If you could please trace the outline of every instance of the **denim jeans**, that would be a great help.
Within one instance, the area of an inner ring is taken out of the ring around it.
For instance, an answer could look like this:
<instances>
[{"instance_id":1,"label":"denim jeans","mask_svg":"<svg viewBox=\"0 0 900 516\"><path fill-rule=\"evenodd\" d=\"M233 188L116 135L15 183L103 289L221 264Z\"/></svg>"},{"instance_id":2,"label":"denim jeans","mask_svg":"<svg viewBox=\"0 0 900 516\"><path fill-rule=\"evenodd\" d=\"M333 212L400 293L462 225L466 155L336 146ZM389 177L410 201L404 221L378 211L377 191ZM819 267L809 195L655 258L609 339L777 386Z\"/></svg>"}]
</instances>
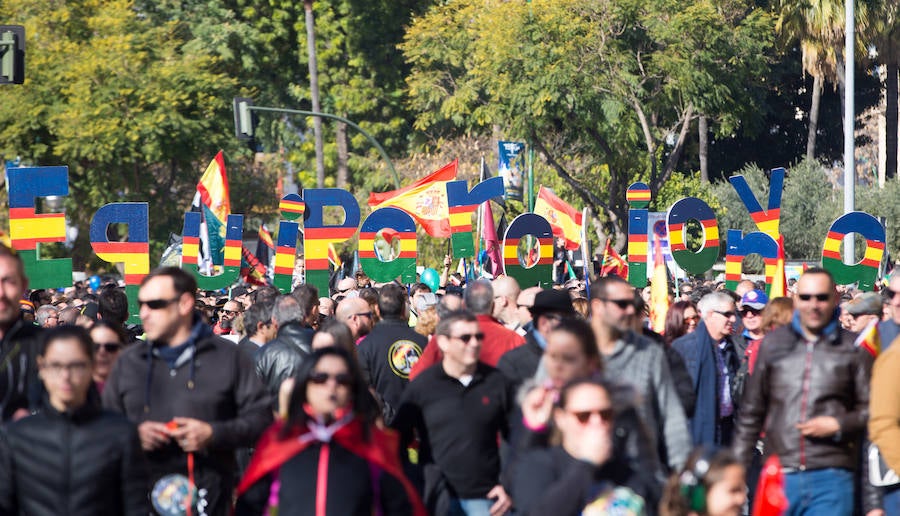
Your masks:
<instances>
[{"instance_id":1,"label":"denim jeans","mask_svg":"<svg viewBox=\"0 0 900 516\"><path fill-rule=\"evenodd\" d=\"M460 499L452 498L450 504L450 509L447 516L489 516L491 507L496 501L489 499Z\"/></svg>"},{"instance_id":2,"label":"denim jeans","mask_svg":"<svg viewBox=\"0 0 900 516\"><path fill-rule=\"evenodd\" d=\"M849 470L834 468L828 468L809 471L797 472L785 474L785 493L789 503L788 509L784 516L849 516L853 515L854 491L854 482L853 473Z\"/></svg>"},{"instance_id":3,"label":"denim jeans","mask_svg":"<svg viewBox=\"0 0 900 516\"><path fill-rule=\"evenodd\" d=\"M896 485L894 486L890 486L883 488L883 506L886 516L900 516L900 485Z\"/></svg>"}]
</instances>

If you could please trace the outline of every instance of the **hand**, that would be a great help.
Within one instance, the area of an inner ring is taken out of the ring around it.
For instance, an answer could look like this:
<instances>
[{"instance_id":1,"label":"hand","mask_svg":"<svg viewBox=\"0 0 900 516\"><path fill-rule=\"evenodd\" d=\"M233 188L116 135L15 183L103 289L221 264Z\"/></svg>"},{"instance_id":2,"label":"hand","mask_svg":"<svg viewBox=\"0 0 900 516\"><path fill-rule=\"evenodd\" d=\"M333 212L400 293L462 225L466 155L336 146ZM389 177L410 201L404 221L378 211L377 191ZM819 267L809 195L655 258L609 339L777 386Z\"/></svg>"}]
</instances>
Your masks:
<instances>
[{"instance_id":1,"label":"hand","mask_svg":"<svg viewBox=\"0 0 900 516\"><path fill-rule=\"evenodd\" d=\"M452 260L451 256L448 254L446 254L443 263L444 267L448 269L450 268L452 264Z\"/></svg>"},{"instance_id":2,"label":"hand","mask_svg":"<svg viewBox=\"0 0 900 516\"><path fill-rule=\"evenodd\" d=\"M186 452L194 452L204 449L210 442L212 438L212 429L211 425L203 421L197 419L177 417L172 420L178 427L168 431L169 435L178 442L179 446Z\"/></svg>"},{"instance_id":3,"label":"hand","mask_svg":"<svg viewBox=\"0 0 900 516\"><path fill-rule=\"evenodd\" d=\"M541 386L531 389L525 396L521 406L524 420L526 427L533 430L541 428L546 426L550 420L553 408L554 399L554 395L552 391Z\"/></svg>"},{"instance_id":4,"label":"hand","mask_svg":"<svg viewBox=\"0 0 900 516\"><path fill-rule=\"evenodd\" d=\"M138 426L138 431L142 449L146 451L151 451L159 448L167 444L171 440L165 423L150 421L145 421Z\"/></svg>"},{"instance_id":5,"label":"hand","mask_svg":"<svg viewBox=\"0 0 900 516\"><path fill-rule=\"evenodd\" d=\"M796 425L796 428L800 431L803 436L810 437L817 437L819 438L830 437L836 434L840 431L840 425L836 418L829 416L818 416Z\"/></svg>"},{"instance_id":6,"label":"hand","mask_svg":"<svg viewBox=\"0 0 900 516\"><path fill-rule=\"evenodd\" d=\"M501 484L497 484L487 495L487 499L496 499L495 503L490 507L490 516L503 516L512 506L512 501Z\"/></svg>"}]
</instances>

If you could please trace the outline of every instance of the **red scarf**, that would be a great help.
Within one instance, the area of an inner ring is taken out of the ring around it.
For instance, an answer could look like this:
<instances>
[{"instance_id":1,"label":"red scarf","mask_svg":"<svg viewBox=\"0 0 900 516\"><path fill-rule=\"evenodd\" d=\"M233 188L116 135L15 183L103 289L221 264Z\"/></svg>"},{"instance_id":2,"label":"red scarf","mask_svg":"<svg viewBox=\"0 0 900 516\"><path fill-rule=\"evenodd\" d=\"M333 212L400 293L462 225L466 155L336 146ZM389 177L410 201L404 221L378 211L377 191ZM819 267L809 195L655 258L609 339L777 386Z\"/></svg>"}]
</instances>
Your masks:
<instances>
[{"instance_id":1,"label":"red scarf","mask_svg":"<svg viewBox=\"0 0 900 516\"><path fill-rule=\"evenodd\" d=\"M355 419L339 429L332 437L332 441L391 475L401 482L413 509L413 516L427 516L427 512L416 490L405 476L399 458L399 439L395 432L382 430L374 426L370 427L370 439L364 440L363 421ZM237 495L240 496L259 480L277 469L288 460L304 450L317 440L300 439L309 431L305 429L295 429L285 438L279 437L285 423L277 421L267 429L258 442L251 461L237 489Z\"/></svg>"}]
</instances>

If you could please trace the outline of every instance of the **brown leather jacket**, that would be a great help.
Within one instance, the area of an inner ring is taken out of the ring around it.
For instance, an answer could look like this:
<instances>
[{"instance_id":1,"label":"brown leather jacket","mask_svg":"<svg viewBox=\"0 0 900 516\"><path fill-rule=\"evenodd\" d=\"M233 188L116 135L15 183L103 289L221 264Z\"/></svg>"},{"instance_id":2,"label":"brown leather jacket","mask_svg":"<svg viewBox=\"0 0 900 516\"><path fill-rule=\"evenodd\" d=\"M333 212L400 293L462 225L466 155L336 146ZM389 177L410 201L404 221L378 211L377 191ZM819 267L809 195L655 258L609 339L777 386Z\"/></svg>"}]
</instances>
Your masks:
<instances>
[{"instance_id":1,"label":"brown leather jacket","mask_svg":"<svg viewBox=\"0 0 900 516\"><path fill-rule=\"evenodd\" d=\"M777 454L786 469L807 470L827 468L842 468L855 471L859 464L859 441L867 425L870 375L873 361L871 355L854 344L856 334L839 328L827 332L815 344L808 344L798 330L789 324L773 331L762 342L754 371L747 382L738 417L734 442L735 454L748 465L760 433L765 431L765 451L767 455ZM803 437L795 425L817 416L832 416L838 420L841 429L837 435L823 438Z\"/></svg>"}]
</instances>

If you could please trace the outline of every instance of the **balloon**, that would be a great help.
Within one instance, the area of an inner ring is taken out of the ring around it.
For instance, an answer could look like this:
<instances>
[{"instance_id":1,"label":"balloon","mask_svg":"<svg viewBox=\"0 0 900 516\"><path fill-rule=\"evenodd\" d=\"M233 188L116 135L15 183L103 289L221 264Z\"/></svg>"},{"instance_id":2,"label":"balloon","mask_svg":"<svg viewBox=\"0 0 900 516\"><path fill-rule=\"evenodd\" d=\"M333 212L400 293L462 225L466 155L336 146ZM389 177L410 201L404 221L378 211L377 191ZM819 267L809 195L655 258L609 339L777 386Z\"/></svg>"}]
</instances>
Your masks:
<instances>
[{"instance_id":1,"label":"balloon","mask_svg":"<svg viewBox=\"0 0 900 516\"><path fill-rule=\"evenodd\" d=\"M425 268L420 275L420 281L425 284L431 288L432 292L436 292L438 290L440 281L440 276L436 270L432 268Z\"/></svg>"},{"instance_id":2,"label":"balloon","mask_svg":"<svg viewBox=\"0 0 900 516\"><path fill-rule=\"evenodd\" d=\"M95 291L99 289L101 284L101 278L97 275L92 275L89 279L89 286L91 289Z\"/></svg>"}]
</instances>

